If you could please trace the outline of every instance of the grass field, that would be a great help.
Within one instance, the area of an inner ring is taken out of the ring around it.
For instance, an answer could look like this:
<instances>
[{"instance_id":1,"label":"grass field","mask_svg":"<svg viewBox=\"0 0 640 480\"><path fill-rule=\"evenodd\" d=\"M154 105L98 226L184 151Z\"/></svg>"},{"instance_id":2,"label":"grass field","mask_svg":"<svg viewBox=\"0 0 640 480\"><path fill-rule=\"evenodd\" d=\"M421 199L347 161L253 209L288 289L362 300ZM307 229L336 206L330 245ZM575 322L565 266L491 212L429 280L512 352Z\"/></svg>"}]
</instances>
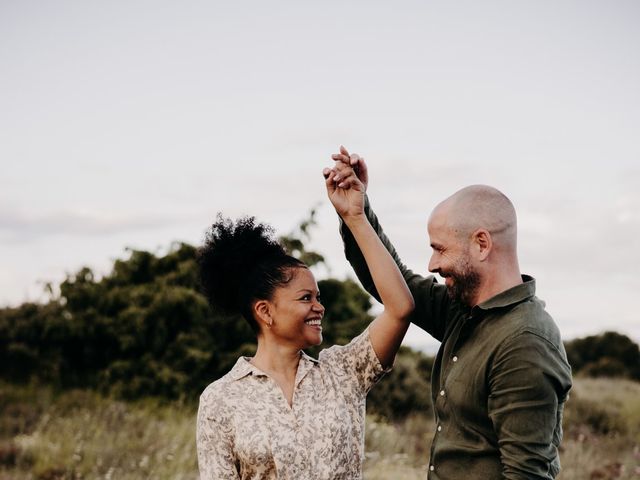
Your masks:
<instances>
[{"instance_id":1,"label":"grass field","mask_svg":"<svg viewBox=\"0 0 640 480\"><path fill-rule=\"evenodd\" d=\"M164 404L154 401L127 403L104 398L93 392L71 391L55 396L47 389L0 384L0 480L52 480L109 479L113 480L166 479L197 479L194 433L195 406L178 403ZM578 378L566 409L565 436L561 456L563 470L559 478L563 480L640 479L640 383L622 380ZM371 416L367 420L365 479L425 479L433 424L430 418L418 415L398 424L390 424Z\"/></svg>"}]
</instances>

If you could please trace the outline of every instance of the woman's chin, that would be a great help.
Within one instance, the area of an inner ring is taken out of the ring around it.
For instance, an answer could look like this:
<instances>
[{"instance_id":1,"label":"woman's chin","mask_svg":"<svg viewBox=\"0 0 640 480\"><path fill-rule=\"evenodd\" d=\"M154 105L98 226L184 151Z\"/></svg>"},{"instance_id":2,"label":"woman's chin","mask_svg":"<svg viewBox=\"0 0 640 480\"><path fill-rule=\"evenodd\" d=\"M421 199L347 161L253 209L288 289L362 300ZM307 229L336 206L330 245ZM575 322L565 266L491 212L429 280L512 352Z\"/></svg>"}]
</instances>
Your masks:
<instances>
[{"instance_id":1,"label":"woman's chin","mask_svg":"<svg viewBox=\"0 0 640 480\"><path fill-rule=\"evenodd\" d=\"M307 337L308 339L308 347L312 347L317 346L321 344L323 340L322 334L323 333L319 332L313 337Z\"/></svg>"}]
</instances>

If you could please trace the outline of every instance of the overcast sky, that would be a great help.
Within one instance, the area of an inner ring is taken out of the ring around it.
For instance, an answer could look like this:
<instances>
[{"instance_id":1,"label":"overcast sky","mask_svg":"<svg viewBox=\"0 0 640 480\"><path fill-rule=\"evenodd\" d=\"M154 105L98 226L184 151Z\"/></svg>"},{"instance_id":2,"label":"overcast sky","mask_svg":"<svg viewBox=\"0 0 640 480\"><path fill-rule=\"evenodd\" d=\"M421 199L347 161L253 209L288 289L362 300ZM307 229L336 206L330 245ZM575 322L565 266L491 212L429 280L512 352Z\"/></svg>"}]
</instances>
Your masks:
<instances>
[{"instance_id":1,"label":"overcast sky","mask_svg":"<svg viewBox=\"0 0 640 480\"><path fill-rule=\"evenodd\" d=\"M321 171L341 143L366 157L370 167L372 204L406 264L425 274L430 253L426 231L427 214L441 200L462 186L479 182L497 186L513 200L519 215L521 268L538 279L538 292L567 339L613 329L640 341L640 315L637 308L640 259L640 4L636 1L413 1L293 2L31 1L3 0L0 9L0 306L41 298L42 282L56 282L85 265L106 274L115 258L126 257L126 246L164 253L174 240L197 244L218 210L230 216L252 214L286 234L318 204L318 222L310 246L326 255L331 272L319 269L318 277L350 275L337 234L337 221L325 197ZM412 328L407 344L432 349L428 336Z\"/></svg>"}]
</instances>

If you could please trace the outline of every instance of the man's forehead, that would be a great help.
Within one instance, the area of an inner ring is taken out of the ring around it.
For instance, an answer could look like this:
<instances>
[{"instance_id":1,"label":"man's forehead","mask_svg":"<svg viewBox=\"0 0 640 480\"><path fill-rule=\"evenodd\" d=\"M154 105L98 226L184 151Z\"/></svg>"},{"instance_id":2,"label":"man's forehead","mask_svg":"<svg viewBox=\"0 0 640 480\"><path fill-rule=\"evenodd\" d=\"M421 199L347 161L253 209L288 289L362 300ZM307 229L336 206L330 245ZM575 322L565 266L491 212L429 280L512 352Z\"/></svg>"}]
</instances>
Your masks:
<instances>
[{"instance_id":1,"label":"man's forehead","mask_svg":"<svg viewBox=\"0 0 640 480\"><path fill-rule=\"evenodd\" d=\"M437 205L431 213L428 220L428 228L430 232L433 229L441 229L445 228L448 223L448 215L450 215L447 206L442 204Z\"/></svg>"}]
</instances>

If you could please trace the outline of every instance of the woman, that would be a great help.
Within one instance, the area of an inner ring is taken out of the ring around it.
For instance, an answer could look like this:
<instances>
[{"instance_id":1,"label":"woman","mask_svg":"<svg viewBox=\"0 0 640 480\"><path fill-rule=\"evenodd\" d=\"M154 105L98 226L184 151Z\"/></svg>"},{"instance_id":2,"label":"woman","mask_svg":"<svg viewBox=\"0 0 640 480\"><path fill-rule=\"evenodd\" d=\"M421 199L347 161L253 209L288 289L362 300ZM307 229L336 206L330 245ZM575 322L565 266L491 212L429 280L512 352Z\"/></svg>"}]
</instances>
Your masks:
<instances>
[{"instance_id":1,"label":"woman","mask_svg":"<svg viewBox=\"0 0 640 480\"><path fill-rule=\"evenodd\" d=\"M384 311L357 337L345 346L336 346L320 351L318 361L306 355L304 349L321 343L323 308L316 281L306 265L285 253L282 247L271 237L269 228L246 218L234 223L220 217L209 232L199 257L203 286L213 306L228 311L240 312L250 323L257 335L257 351L253 358L240 358L230 372L207 387L201 396L197 422L198 461L202 479L361 479L364 445L365 398L370 388L391 366L408 326L407 317L413 309L413 299L398 269L364 215L364 188L350 167L341 163L334 170L324 169L329 199L353 234L366 260L384 304Z\"/></svg>"}]
</instances>

